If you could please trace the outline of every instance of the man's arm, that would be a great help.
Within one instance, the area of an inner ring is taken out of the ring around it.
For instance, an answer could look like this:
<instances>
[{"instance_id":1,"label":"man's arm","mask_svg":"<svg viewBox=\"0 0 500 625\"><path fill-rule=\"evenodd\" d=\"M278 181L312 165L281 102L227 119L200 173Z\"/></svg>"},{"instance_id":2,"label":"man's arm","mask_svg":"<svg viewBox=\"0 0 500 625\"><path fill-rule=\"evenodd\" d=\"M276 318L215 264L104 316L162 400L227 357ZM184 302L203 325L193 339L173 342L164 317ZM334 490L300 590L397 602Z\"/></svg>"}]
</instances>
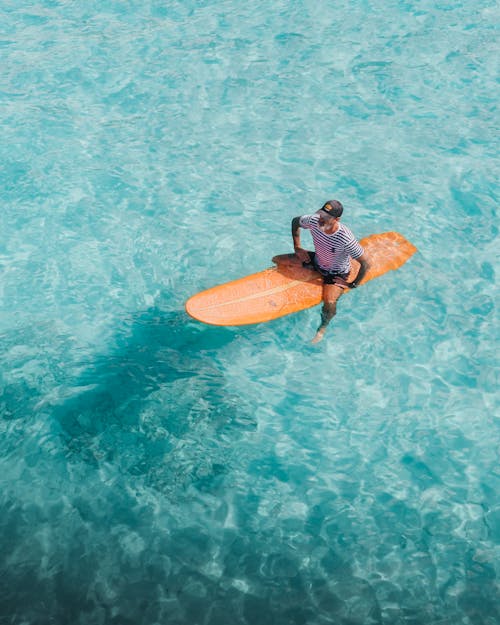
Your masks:
<instances>
[{"instance_id":1,"label":"man's arm","mask_svg":"<svg viewBox=\"0 0 500 625\"><path fill-rule=\"evenodd\" d=\"M294 250L296 255L301 262L309 262L310 258L308 252L301 248L300 235L300 216L293 218L291 224L291 228Z\"/></svg>"},{"instance_id":2,"label":"man's arm","mask_svg":"<svg viewBox=\"0 0 500 625\"><path fill-rule=\"evenodd\" d=\"M370 266L365 253L363 253L360 257L356 258L360 265L358 273L356 277L352 282L348 283L349 288L356 288L364 277Z\"/></svg>"}]
</instances>

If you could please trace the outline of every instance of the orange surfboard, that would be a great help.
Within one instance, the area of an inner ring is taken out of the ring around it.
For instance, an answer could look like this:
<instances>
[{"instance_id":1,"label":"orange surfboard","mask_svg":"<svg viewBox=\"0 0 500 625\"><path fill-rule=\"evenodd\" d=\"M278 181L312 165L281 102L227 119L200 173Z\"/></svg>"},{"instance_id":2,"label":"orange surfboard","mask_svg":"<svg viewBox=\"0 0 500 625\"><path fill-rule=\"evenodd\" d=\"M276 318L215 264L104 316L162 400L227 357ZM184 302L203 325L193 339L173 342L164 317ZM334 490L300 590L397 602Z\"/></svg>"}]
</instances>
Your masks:
<instances>
[{"instance_id":1,"label":"orange surfboard","mask_svg":"<svg viewBox=\"0 0 500 625\"><path fill-rule=\"evenodd\" d=\"M189 315L198 320L208 324L227 326L251 324L267 321L314 306L322 301L322 277L316 271L298 266L283 266L273 267L237 280L222 284L196 294L187 301L185 307ZM400 234L395 232L369 235L360 241L370 262L370 268L360 284L363 284L392 270L398 269L418 250ZM354 279L360 265L352 259L352 267L348 280Z\"/></svg>"}]
</instances>

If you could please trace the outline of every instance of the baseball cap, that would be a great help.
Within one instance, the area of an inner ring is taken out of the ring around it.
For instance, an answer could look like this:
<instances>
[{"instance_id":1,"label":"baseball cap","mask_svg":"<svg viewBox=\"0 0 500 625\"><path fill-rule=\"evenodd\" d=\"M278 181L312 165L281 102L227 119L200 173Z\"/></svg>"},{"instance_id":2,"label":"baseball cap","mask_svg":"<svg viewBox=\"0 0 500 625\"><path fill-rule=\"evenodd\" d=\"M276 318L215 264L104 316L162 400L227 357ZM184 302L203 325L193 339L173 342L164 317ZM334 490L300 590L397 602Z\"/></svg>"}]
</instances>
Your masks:
<instances>
[{"instance_id":1,"label":"baseball cap","mask_svg":"<svg viewBox=\"0 0 500 625\"><path fill-rule=\"evenodd\" d=\"M334 200L329 200L321 207L321 211L322 210L329 214L333 217L337 218L341 216L343 212L343 206L340 201Z\"/></svg>"}]
</instances>

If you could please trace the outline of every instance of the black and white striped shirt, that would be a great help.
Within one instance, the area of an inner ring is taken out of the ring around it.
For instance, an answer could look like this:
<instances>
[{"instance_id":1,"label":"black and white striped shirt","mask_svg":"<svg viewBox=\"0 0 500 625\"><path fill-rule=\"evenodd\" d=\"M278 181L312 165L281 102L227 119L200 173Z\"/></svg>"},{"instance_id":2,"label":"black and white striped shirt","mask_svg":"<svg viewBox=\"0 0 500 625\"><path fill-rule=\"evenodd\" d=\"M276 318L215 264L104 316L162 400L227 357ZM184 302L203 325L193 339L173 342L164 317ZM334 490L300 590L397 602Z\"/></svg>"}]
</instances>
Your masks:
<instances>
[{"instance_id":1,"label":"black and white striped shirt","mask_svg":"<svg viewBox=\"0 0 500 625\"><path fill-rule=\"evenodd\" d=\"M300 219L300 226L311 231L316 253L316 261L319 267L323 270L332 273L347 274L350 270L350 257L357 259L362 255L364 250L352 233L346 226L340 223L337 231L332 234L327 234L321 231L318 225L319 214L315 213L310 215L303 215Z\"/></svg>"}]
</instances>

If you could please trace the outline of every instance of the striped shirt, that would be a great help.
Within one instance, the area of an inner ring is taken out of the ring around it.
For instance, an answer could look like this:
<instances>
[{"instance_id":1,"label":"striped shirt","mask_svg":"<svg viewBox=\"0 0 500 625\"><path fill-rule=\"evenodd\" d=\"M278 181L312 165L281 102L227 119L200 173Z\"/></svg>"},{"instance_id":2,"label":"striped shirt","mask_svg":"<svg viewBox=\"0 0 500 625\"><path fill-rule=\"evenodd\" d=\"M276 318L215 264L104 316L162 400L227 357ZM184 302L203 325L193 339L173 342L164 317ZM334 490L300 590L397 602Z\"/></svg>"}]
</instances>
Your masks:
<instances>
[{"instance_id":1,"label":"striped shirt","mask_svg":"<svg viewBox=\"0 0 500 625\"><path fill-rule=\"evenodd\" d=\"M350 270L350 257L357 259L363 254L364 250L352 233L346 226L340 223L337 231L332 234L327 234L321 231L318 225L319 215L315 213L310 215L303 215L300 219L300 226L311 231L316 253L316 261L320 269L332 273L347 274Z\"/></svg>"}]
</instances>

